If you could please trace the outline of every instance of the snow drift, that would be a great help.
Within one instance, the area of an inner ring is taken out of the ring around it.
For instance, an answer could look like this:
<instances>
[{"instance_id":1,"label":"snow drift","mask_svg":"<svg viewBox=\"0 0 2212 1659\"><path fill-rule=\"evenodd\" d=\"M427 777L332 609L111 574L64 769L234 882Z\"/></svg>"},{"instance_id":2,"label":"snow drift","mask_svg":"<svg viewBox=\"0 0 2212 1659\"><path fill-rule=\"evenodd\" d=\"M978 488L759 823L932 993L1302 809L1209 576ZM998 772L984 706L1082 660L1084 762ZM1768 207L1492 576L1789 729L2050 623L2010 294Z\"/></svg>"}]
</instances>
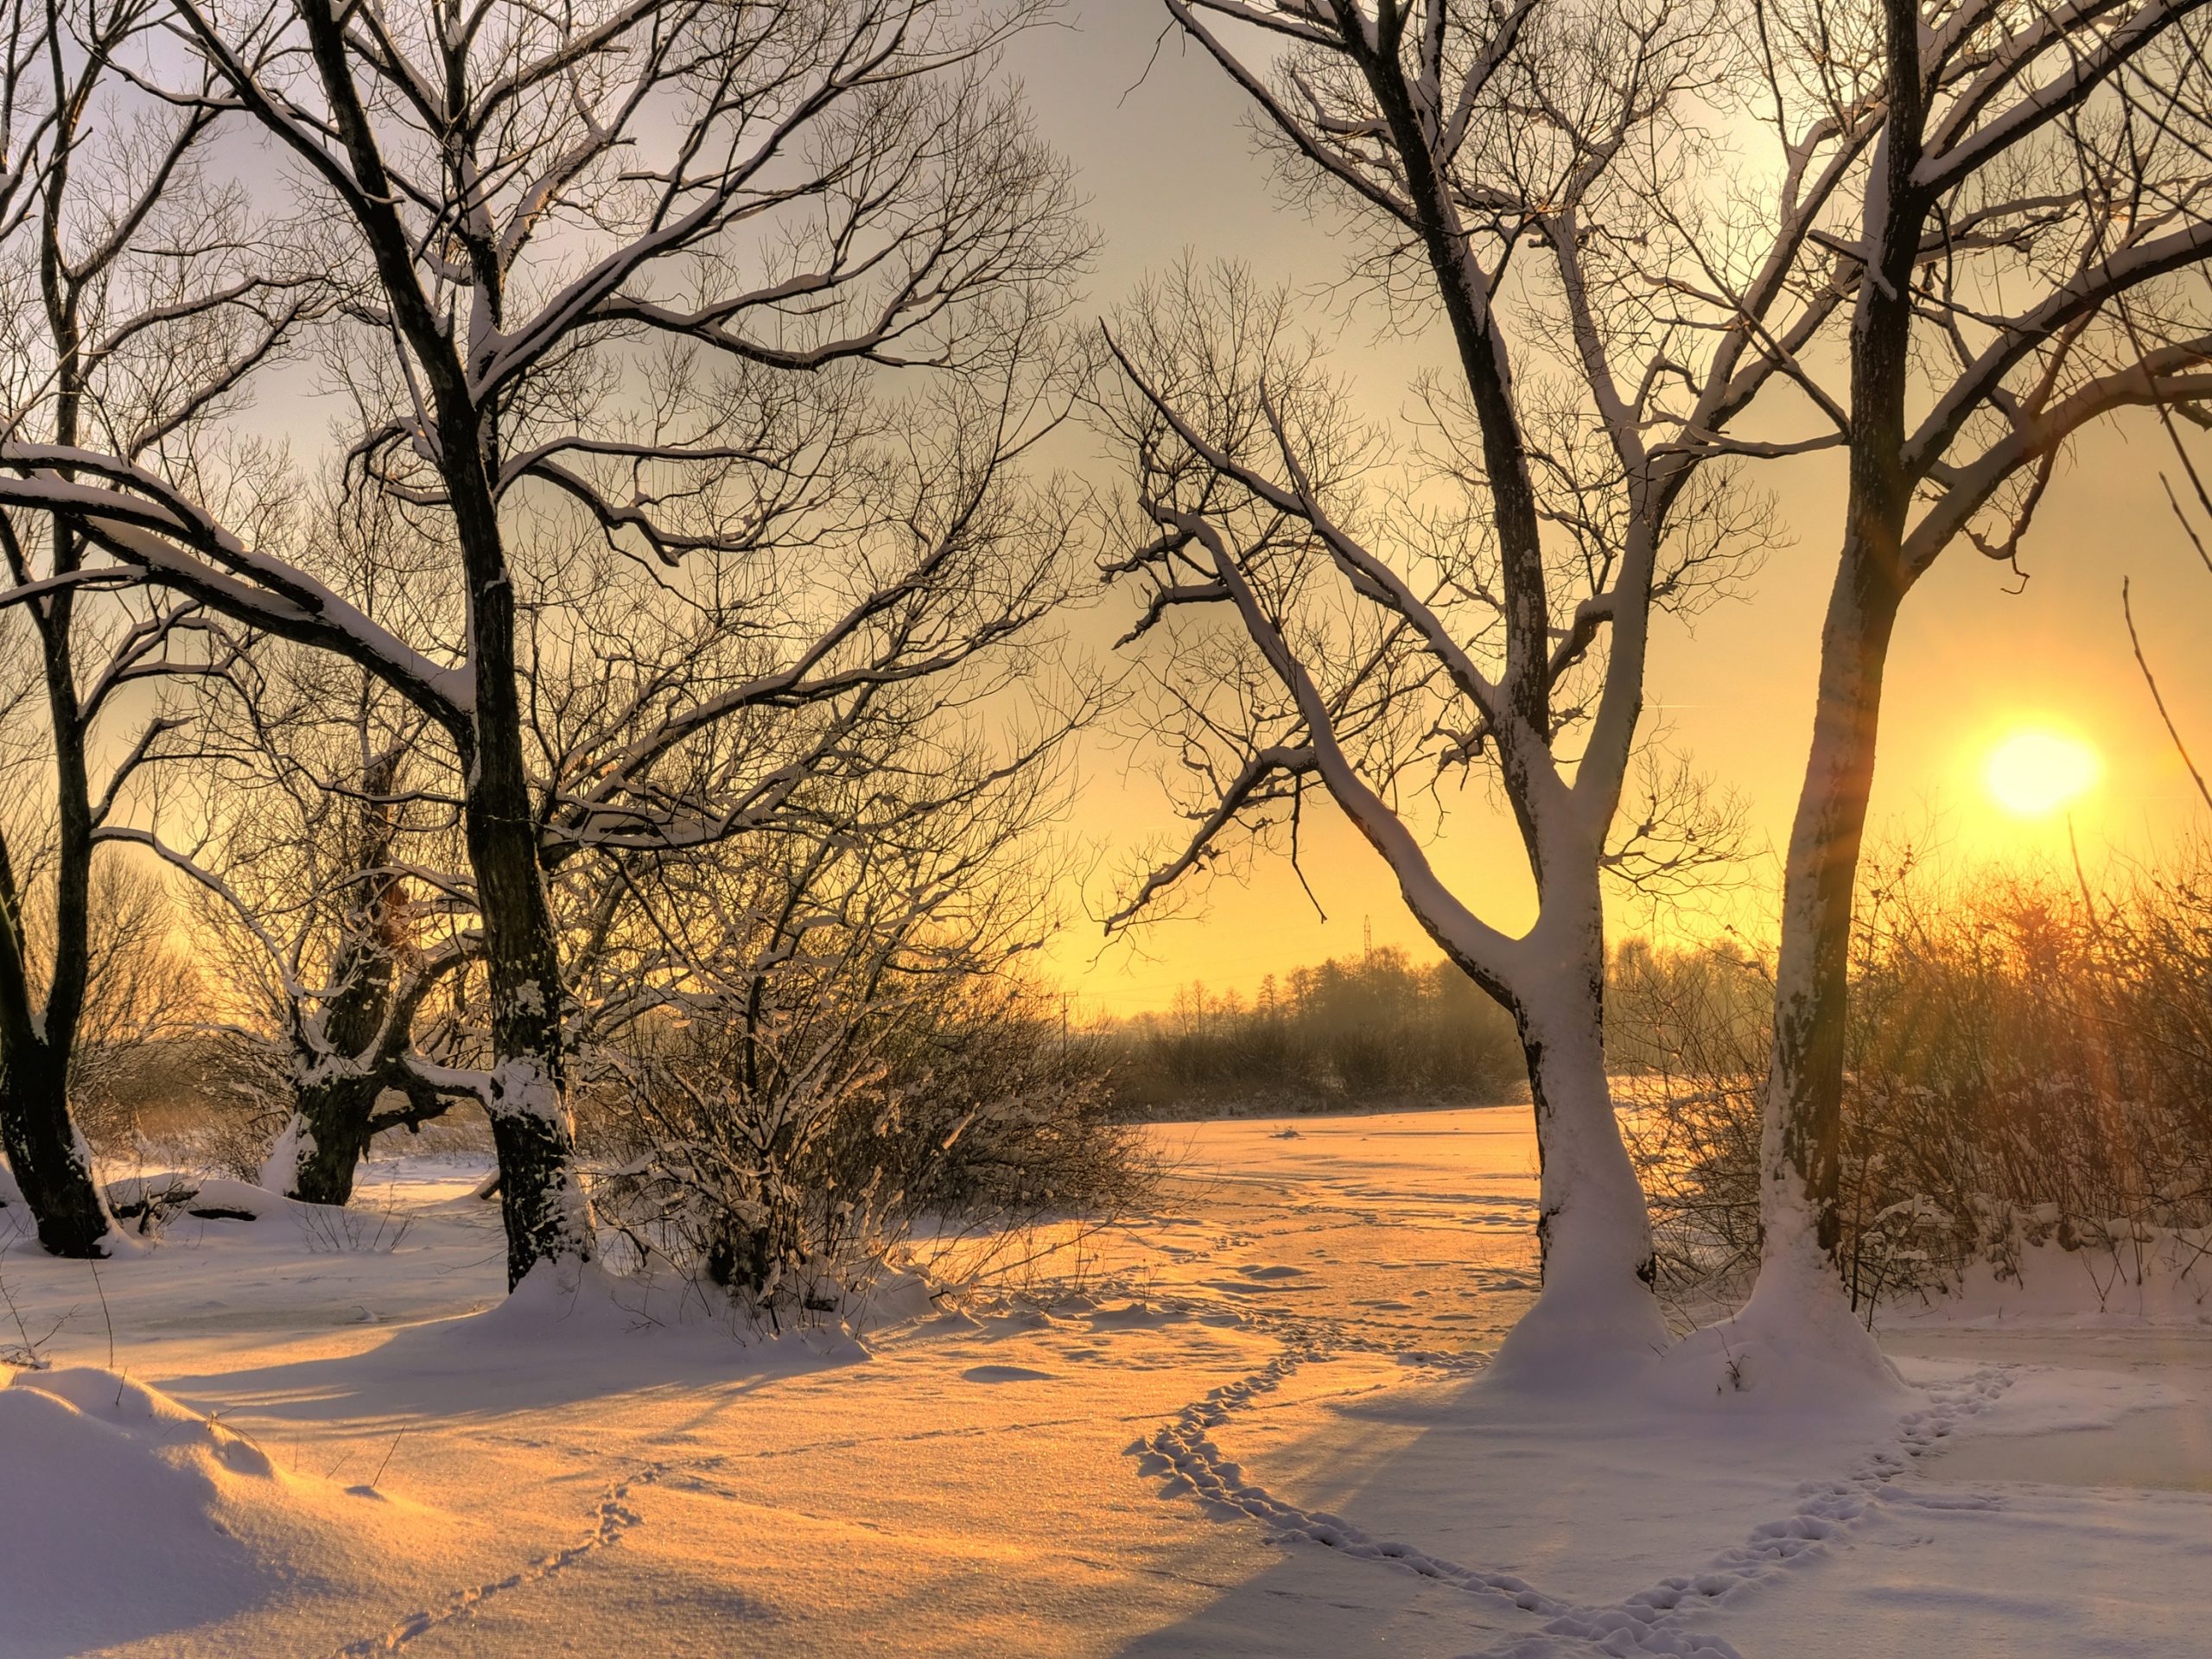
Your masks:
<instances>
[{"instance_id":1,"label":"snow drift","mask_svg":"<svg viewBox=\"0 0 2212 1659\"><path fill-rule=\"evenodd\" d=\"M368 1484L348 1488L280 1470L258 1445L168 1395L102 1368L10 1371L0 1401L0 1606L7 1610L7 1653L22 1657L75 1653L223 1618L278 1597L338 1588L387 1570L390 1557L447 1529L437 1513L388 1498Z\"/></svg>"}]
</instances>

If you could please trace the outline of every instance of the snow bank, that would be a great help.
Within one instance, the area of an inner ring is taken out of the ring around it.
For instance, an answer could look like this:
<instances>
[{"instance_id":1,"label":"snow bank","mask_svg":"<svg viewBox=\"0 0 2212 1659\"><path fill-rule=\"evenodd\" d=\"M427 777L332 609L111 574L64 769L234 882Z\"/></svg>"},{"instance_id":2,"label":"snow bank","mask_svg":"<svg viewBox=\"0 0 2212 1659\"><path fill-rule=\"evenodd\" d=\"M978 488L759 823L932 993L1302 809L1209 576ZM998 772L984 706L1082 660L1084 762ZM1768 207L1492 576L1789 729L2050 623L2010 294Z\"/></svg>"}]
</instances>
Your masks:
<instances>
[{"instance_id":1,"label":"snow bank","mask_svg":"<svg viewBox=\"0 0 2212 1659\"><path fill-rule=\"evenodd\" d=\"M1936 1325L1972 1328L2105 1329L2139 1326L2212 1325L2212 1237L2162 1230L2136 1244L2131 1242L2117 1251L2102 1248L2062 1249L2055 1241L2020 1249L2017 1274L2005 1274L1989 1262L1976 1262L1966 1271L1953 1294L1885 1306L1878 1319L1885 1331Z\"/></svg>"},{"instance_id":2,"label":"snow bank","mask_svg":"<svg viewBox=\"0 0 2212 1659\"><path fill-rule=\"evenodd\" d=\"M254 1442L158 1391L101 1368L14 1371L0 1397L0 1607L6 1610L6 1651L14 1656L61 1656L232 1616L307 1580L327 1582L389 1553L392 1507L369 1486L343 1491L327 1482L282 1472ZM401 1530L416 1538L420 1507L408 1504Z\"/></svg>"},{"instance_id":3,"label":"snow bank","mask_svg":"<svg viewBox=\"0 0 2212 1659\"><path fill-rule=\"evenodd\" d=\"M664 1382L703 1383L741 1376L866 1363L872 1355L855 1331L880 1329L883 1320L864 1325L861 1304L810 1316L815 1322L795 1326L757 1315L715 1287L676 1274L625 1276L591 1264L541 1262L509 1296L480 1313L406 1327L356 1363L389 1383L435 1383L423 1401L426 1408L463 1411L622 1392ZM902 1297L892 1294L890 1313L906 1313Z\"/></svg>"}]
</instances>

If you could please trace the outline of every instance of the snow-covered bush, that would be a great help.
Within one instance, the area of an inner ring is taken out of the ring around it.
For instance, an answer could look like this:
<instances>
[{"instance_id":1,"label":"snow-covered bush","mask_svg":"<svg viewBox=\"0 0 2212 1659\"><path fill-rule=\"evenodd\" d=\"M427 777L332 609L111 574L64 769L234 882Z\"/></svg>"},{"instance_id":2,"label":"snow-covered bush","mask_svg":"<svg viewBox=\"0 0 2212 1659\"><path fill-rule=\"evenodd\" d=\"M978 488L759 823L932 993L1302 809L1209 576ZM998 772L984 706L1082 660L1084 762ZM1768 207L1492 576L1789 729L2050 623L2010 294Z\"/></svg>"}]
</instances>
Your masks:
<instances>
[{"instance_id":1,"label":"snow-covered bush","mask_svg":"<svg viewBox=\"0 0 2212 1659\"><path fill-rule=\"evenodd\" d=\"M621 905L604 902L598 864L578 861L563 878L563 908L578 918L571 951L582 1144L613 1167L593 1188L599 1216L640 1255L772 1307L835 1300L880 1262L902 1230L923 1214L1004 1224L1048 1211L1113 1210L1141 1183L1135 1133L1111 1124L1100 1057L1065 1027L1060 1000L1029 980L1021 965L1053 926L1051 823L1059 807L1058 773L1042 747L1013 766L885 696L870 714L887 724L880 763L869 729L850 725L836 735L857 761L846 777L819 777L789 796L779 831L622 866Z\"/></svg>"},{"instance_id":2,"label":"snow-covered bush","mask_svg":"<svg viewBox=\"0 0 2212 1659\"><path fill-rule=\"evenodd\" d=\"M979 982L890 1000L771 1007L664 1032L653 1053L632 1058L601 1091L600 1133L628 1155L594 1188L601 1223L621 1232L643 1258L663 1260L765 1306L830 1303L869 1274L915 1218L926 1215L1013 1225L1049 1212L1095 1212L1124 1208L1145 1186L1147 1166L1136 1132L1109 1121L1107 1092L1092 1049L1068 1040L1037 996L1021 986Z\"/></svg>"}]
</instances>

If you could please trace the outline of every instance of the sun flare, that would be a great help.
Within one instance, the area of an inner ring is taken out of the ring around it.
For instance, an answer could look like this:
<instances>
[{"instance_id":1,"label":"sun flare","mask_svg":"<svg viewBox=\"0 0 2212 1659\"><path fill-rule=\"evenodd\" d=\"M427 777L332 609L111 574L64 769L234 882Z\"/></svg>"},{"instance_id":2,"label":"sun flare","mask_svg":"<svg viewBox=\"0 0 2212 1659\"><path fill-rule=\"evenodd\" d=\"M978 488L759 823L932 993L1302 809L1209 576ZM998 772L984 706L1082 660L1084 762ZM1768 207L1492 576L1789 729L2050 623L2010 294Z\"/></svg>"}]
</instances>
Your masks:
<instances>
[{"instance_id":1,"label":"sun flare","mask_svg":"<svg viewBox=\"0 0 2212 1659\"><path fill-rule=\"evenodd\" d=\"M2097 784L2102 767L2095 751L2076 739L2047 731L2027 731L2007 739L1991 753L1985 770L1985 780L1991 797L2005 810L2021 817L2041 817L2070 803Z\"/></svg>"}]
</instances>

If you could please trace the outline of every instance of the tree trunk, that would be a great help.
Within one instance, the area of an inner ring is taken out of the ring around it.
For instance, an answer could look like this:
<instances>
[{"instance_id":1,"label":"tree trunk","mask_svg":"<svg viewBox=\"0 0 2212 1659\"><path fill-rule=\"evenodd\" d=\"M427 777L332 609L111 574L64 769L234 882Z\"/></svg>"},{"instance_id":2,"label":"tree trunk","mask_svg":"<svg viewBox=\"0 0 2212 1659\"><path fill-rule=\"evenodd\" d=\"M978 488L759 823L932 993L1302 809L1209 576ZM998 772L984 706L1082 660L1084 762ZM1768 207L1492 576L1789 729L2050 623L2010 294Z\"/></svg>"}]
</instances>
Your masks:
<instances>
[{"instance_id":1,"label":"tree trunk","mask_svg":"<svg viewBox=\"0 0 2212 1659\"><path fill-rule=\"evenodd\" d=\"M46 1044L34 1040L9 1042L0 1066L0 1145L35 1220L41 1245L49 1255L76 1259L98 1259L106 1255L99 1243L111 1226L92 1176L88 1150L75 1128L67 1105L66 1065Z\"/></svg>"},{"instance_id":2,"label":"tree trunk","mask_svg":"<svg viewBox=\"0 0 2212 1659\"><path fill-rule=\"evenodd\" d=\"M485 929L494 1058L487 1108L499 1156L511 1288L543 1260L587 1262L594 1255L594 1224L574 1163L573 1125L566 1101L561 1019L563 992L554 923L541 872L524 772L513 677L491 675L480 658L478 733L486 740L477 758L465 825Z\"/></svg>"},{"instance_id":3,"label":"tree trunk","mask_svg":"<svg viewBox=\"0 0 2212 1659\"><path fill-rule=\"evenodd\" d=\"M341 1206L350 1203L357 1167L366 1154L373 1132L371 1119L383 1085L376 1077L350 1076L296 1087L294 1119L278 1144L289 1151L290 1170L267 1172L284 1195L304 1202Z\"/></svg>"},{"instance_id":4,"label":"tree trunk","mask_svg":"<svg viewBox=\"0 0 2212 1659\"><path fill-rule=\"evenodd\" d=\"M1656 1358L1666 1347L1669 1334L1652 1292L1655 1258L1643 1192L1616 1119L1605 1070L1603 1040L1604 954L1602 925L1593 892L1585 917L1550 961L1528 976L1515 1013L1529 1074L1541 1170L1538 1232L1542 1267L1542 1294L1500 1347L1491 1374L1512 1386L1556 1387L1605 1379L1629 1363ZM1550 930L1541 923L1527 942L1538 949Z\"/></svg>"},{"instance_id":5,"label":"tree trunk","mask_svg":"<svg viewBox=\"0 0 2212 1659\"><path fill-rule=\"evenodd\" d=\"M1896 537L1854 514L1823 629L1820 691L1811 753L1789 848L1776 987L1774 1033L1761 1145L1761 1263L1751 1296L1738 1315L1687 1340L1669 1362L1694 1397L1707 1398L1715 1389L1862 1406L1903 1385L1846 1298L1838 1258L1841 1107L1853 887L1872 785L1883 671L1903 586L1897 579Z\"/></svg>"},{"instance_id":6,"label":"tree trunk","mask_svg":"<svg viewBox=\"0 0 2212 1659\"><path fill-rule=\"evenodd\" d=\"M1894 576L1895 556L1885 558L1855 531L1848 537L1823 628L1820 689L1811 751L1789 851L1776 988L1773 1041L1762 1149L1763 1276L1770 1266L1794 1275L1812 1265L1839 1284L1840 1120L1853 893L1875 766L1881 692L1887 652L1902 593Z\"/></svg>"},{"instance_id":7,"label":"tree trunk","mask_svg":"<svg viewBox=\"0 0 2212 1659\"><path fill-rule=\"evenodd\" d=\"M515 627L515 594L489 481L497 446L491 416L467 404L457 381L443 387L444 467L467 580L475 701L466 757L465 832L484 931L493 1057L487 1109L499 1155L511 1289L543 1261L582 1263L594 1255L594 1224L575 1166L573 1122L566 1100L562 1014L565 992L556 929L540 861L539 834L528 780Z\"/></svg>"},{"instance_id":8,"label":"tree trunk","mask_svg":"<svg viewBox=\"0 0 2212 1659\"><path fill-rule=\"evenodd\" d=\"M41 1247L56 1255L84 1259L105 1255L99 1244L110 1224L92 1176L90 1154L73 1121L67 1101L68 1050L48 1041L45 1023L34 1004L20 893L6 842L0 837L0 1144L35 1222Z\"/></svg>"},{"instance_id":9,"label":"tree trunk","mask_svg":"<svg viewBox=\"0 0 2212 1659\"><path fill-rule=\"evenodd\" d=\"M1903 562L1902 536L1915 489L1904 462L1913 321L1911 276L1930 205L1915 180L1927 108L1920 12L1911 0L1884 0L1890 105L1872 163L1862 221L1874 261L1859 291L1851 331L1848 486L1843 546L1824 624L1813 740L1786 863L1770 1073L1762 1126L1761 1262L1758 1283L1733 1327L1770 1340L1773 1365L1798 1367L1811 1387L1818 1376L1895 1380L1872 1338L1850 1315L1838 1258L1840 1122L1853 891L1873 777L1884 671L1897 610L1912 580Z\"/></svg>"},{"instance_id":10,"label":"tree trunk","mask_svg":"<svg viewBox=\"0 0 2212 1659\"><path fill-rule=\"evenodd\" d=\"M406 1033L387 1031L399 992L401 961L414 952L414 928L404 880L391 867L399 824L388 798L398 787L404 752L394 749L372 760L361 774L362 798L349 830L353 843L348 858L361 898L347 912L331 978L340 988L323 1010L321 1030L327 1050L348 1069L334 1069L297 1029L294 1033L292 1118L264 1170L264 1183L302 1201L341 1206L350 1202L356 1171L379 1126L373 1122L376 1103L389 1084L378 1046L404 1042Z\"/></svg>"}]
</instances>

